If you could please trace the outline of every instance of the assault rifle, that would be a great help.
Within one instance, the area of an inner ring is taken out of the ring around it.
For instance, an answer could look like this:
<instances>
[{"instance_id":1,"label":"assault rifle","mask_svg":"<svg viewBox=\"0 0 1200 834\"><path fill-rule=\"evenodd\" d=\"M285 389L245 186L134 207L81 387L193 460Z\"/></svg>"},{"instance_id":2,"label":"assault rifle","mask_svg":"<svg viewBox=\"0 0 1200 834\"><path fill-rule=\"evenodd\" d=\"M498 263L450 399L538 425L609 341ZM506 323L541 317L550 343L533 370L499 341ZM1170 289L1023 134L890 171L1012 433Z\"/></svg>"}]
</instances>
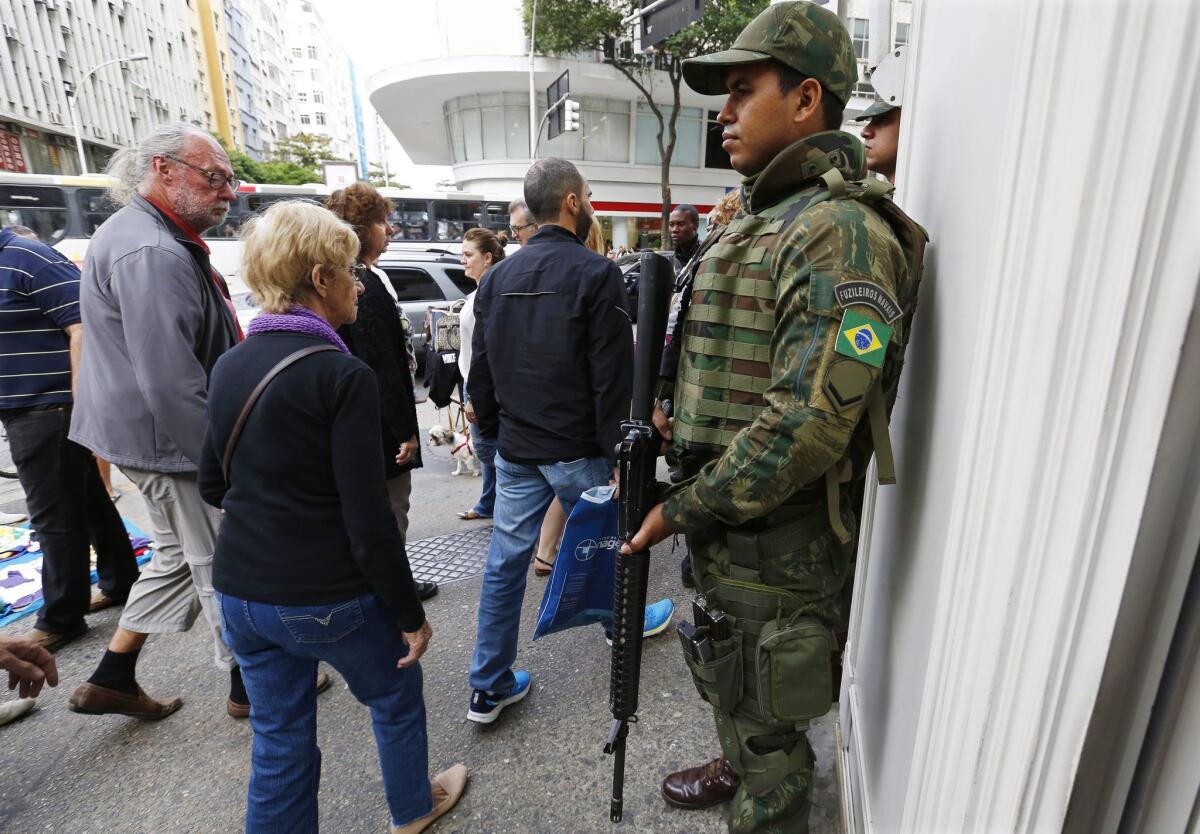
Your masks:
<instances>
[{"instance_id":1,"label":"assault rifle","mask_svg":"<svg viewBox=\"0 0 1200 834\"><path fill-rule=\"evenodd\" d=\"M670 294L676 275L667 259L654 253L644 253L641 260L638 287L637 333L631 419L621 424L626 437L618 445L619 533L622 540L629 541L639 530L654 501L656 459L663 440L652 424L654 393L659 372ZM649 551L617 555L614 583L614 615L610 689L610 705L613 717L604 751L614 756L613 790L609 818L616 823L622 819L625 748L629 725L636 722L649 561Z\"/></svg>"}]
</instances>

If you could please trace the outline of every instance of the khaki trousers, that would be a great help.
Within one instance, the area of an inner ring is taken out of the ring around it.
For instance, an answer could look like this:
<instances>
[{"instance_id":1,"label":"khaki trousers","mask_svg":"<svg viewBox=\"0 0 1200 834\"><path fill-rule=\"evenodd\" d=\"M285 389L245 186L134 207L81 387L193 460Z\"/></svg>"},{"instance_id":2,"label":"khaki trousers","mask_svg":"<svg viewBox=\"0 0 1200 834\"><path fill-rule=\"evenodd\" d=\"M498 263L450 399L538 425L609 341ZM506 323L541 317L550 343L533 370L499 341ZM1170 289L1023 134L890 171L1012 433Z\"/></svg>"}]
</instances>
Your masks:
<instances>
[{"instance_id":1,"label":"khaki trousers","mask_svg":"<svg viewBox=\"0 0 1200 834\"><path fill-rule=\"evenodd\" d=\"M120 622L121 627L137 633L150 634L183 632L189 630L202 610L214 641L215 665L228 672L236 665L231 651L222 639L219 614L213 595L212 564L221 511L203 502L199 492L196 473L164 473L121 467L122 472L138 487L147 508L153 528L154 554L131 589Z\"/></svg>"}]
</instances>

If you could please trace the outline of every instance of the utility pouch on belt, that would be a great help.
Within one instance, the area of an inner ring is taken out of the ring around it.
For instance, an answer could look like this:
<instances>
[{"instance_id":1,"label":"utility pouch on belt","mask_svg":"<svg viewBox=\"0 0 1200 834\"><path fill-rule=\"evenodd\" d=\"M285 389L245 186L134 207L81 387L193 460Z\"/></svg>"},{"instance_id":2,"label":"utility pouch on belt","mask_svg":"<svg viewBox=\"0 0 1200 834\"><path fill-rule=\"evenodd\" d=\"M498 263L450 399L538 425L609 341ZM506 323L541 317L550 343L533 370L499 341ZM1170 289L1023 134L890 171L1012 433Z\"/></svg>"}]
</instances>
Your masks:
<instances>
[{"instance_id":1,"label":"utility pouch on belt","mask_svg":"<svg viewBox=\"0 0 1200 834\"><path fill-rule=\"evenodd\" d=\"M760 633L754 653L755 682L758 704L764 720L783 722L806 721L826 714L832 705L832 671L830 659L833 648L833 636L829 628L816 618L803 617L786 620L778 619L766 624Z\"/></svg>"}]
</instances>

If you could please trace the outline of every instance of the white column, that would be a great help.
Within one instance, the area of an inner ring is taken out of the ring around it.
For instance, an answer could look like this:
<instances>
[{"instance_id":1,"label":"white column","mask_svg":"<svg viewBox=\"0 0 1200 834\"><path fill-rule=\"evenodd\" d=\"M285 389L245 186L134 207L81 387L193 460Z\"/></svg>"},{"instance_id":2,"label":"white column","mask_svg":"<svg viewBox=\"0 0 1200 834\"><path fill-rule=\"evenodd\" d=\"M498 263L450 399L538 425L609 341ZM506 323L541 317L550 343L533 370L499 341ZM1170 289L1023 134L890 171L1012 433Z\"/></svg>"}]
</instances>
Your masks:
<instances>
[{"instance_id":1,"label":"white column","mask_svg":"<svg viewBox=\"0 0 1200 834\"><path fill-rule=\"evenodd\" d=\"M630 228L631 220L627 217L613 217L612 242L614 248L621 246L631 248L630 239Z\"/></svg>"},{"instance_id":2,"label":"white column","mask_svg":"<svg viewBox=\"0 0 1200 834\"><path fill-rule=\"evenodd\" d=\"M1029 0L1023 3L917 3L914 16L898 171L898 202L931 232L927 273L893 425L900 484L879 489L864 530L842 703L849 796L858 832L1037 832L1062 830L1088 737L1117 625L1145 526L1159 520L1149 499L1156 458L1177 442L1166 421L1173 399L1200 397L1196 386L1174 390L1182 352L1198 348L1185 338L1200 279L1200 236L1195 233L1194 195L1200 192L1200 154L1193 153L1200 100L1200 6L1167 0L1097 3L1084 0ZM1196 552L1195 531L1179 547Z\"/></svg>"}]
</instances>

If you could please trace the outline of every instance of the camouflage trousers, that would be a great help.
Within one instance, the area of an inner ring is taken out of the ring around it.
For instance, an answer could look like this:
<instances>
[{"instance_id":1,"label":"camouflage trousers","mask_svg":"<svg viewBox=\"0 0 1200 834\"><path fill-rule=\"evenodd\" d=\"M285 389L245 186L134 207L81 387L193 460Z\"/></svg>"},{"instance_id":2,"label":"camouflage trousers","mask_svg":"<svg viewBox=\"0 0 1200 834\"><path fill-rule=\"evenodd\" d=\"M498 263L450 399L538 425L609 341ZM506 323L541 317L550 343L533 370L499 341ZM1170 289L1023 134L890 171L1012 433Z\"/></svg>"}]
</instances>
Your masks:
<instances>
[{"instance_id":1,"label":"camouflage trousers","mask_svg":"<svg viewBox=\"0 0 1200 834\"><path fill-rule=\"evenodd\" d=\"M688 536L696 581L710 605L732 618L734 632L728 647L717 643L717 661L702 666L687 659L702 697L712 705L722 751L742 782L730 806L729 827L732 834L800 834L807 832L814 759L807 737L808 721L826 713L832 702L833 627L838 623L851 547L840 544L829 527L827 506L821 501L784 508L765 521L737 528L711 527ZM847 502L843 504L843 521L852 521Z\"/></svg>"}]
</instances>

